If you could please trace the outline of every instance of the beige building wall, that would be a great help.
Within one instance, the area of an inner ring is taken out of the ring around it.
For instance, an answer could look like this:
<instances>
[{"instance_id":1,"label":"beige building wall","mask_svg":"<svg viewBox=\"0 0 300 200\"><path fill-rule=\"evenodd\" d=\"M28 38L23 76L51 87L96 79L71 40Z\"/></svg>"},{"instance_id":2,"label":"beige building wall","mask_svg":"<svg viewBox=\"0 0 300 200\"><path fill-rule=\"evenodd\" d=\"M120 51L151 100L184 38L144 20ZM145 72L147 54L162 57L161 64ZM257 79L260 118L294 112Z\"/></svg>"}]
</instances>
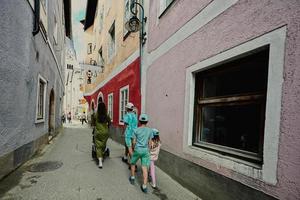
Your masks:
<instances>
[{"instance_id":1,"label":"beige building wall","mask_svg":"<svg viewBox=\"0 0 300 200\"><path fill-rule=\"evenodd\" d=\"M121 1L115 0L106 0L104 1L99 1L97 6L95 15L94 24L85 31L86 35L86 46L91 40L93 44L93 49L92 54L87 54L85 60L88 64L91 58L99 64L99 49L103 48L102 49L102 53L104 62L104 68L103 73L97 74L97 77L93 77L92 84L85 84L85 93L91 92L96 86L100 83L116 68L122 63L132 54L138 50L139 46L139 33L134 33L126 34L127 32L124 27L125 21L125 1ZM115 23L115 54L110 56L109 53L109 48L110 36L109 32L111 28L113 23Z\"/></svg>"},{"instance_id":2,"label":"beige building wall","mask_svg":"<svg viewBox=\"0 0 300 200\"><path fill-rule=\"evenodd\" d=\"M92 26L88 28L85 32L84 37L86 52L85 51L86 55L84 60L84 64L85 63L87 64L91 62L89 61L94 58L93 53L96 53L93 50L94 46L94 42L93 37L94 39L93 31L94 27L92 24ZM89 44L92 44L92 51L90 54L89 51Z\"/></svg>"}]
</instances>

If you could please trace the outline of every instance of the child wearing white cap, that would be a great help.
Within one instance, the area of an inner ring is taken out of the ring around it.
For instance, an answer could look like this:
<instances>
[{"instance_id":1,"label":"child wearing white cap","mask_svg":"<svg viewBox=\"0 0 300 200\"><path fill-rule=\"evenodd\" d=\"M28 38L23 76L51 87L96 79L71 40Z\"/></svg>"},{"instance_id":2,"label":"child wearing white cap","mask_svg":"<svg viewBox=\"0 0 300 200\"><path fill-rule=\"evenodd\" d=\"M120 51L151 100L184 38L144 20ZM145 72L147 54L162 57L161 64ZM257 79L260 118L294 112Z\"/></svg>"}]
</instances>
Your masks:
<instances>
[{"instance_id":1,"label":"child wearing white cap","mask_svg":"<svg viewBox=\"0 0 300 200\"><path fill-rule=\"evenodd\" d=\"M137 125L138 123L136 114L133 111L134 105L130 102L126 104L126 113L123 118L123 120L125 127L125 134L124 132L125 138L125 154L123 158L122 156L122 161L127 162L128 159L129 161L132 154L132 141L131 143L133 131L137 128ZM127 157L128 155L129 159Z\"/></svg>"}]
</instances>

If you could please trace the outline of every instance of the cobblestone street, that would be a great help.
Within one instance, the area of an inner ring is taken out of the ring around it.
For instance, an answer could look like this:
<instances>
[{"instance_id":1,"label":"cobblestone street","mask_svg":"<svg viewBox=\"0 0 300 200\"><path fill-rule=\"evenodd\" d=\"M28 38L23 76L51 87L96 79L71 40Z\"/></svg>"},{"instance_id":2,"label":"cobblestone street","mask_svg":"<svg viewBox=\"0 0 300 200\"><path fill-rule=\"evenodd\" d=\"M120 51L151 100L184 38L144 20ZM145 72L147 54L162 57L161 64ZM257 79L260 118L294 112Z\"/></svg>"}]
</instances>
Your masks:
<instances>
[{"instance_id":1,"label":"cobblestone street","mask_svg":"<svg viewBox=\"0 0 300 200\"><path fill-rule=\"evenodd\" d=\"M139 167L137 178L137 183L133 186L128 182L129 171L127 167L121 160L121 156L123 153L123 146L116 143L111 140L108 141L108 146L111 150L111 157L105 160L103 169L99 169L91 157L91 129L86 125L81 125L77 120L71 124L66 124L62 133L52 140L51 144L47 145L41 153L33 158L0 182L0 199L6 200L10 199L23 200L68 199L72 200L81 199L90 200L123 199L183 199L187 200L192 199L197 199L197 197L182 187L163 172L157 168L158 190L154 190L149 186L148 194L145 194L140 191L141 173L141 168Z\"/></svg>"}]
</instances>

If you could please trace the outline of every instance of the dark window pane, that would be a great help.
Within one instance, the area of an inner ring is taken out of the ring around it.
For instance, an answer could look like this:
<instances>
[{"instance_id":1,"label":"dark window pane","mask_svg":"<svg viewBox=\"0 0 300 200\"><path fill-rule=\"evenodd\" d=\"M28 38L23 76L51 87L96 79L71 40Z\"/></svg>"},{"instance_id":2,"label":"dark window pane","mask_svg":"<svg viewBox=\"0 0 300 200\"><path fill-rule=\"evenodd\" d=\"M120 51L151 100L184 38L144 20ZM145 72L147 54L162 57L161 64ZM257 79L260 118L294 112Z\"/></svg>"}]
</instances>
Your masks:
<instances>
[{"instance_id":1,"label":"dark window pane","mask_svg":"<svg viewBox=\"0 0 300 200\"><path fill-rule=\"evenodd\" d=\"M214 69L199 73L197 77L200 81L202 85L201 93L200 97L205 98L221 96L230 96L238 94L244 94L258 92L265 92L267 85L267 80L268 58L269 50L267 49L260 52L225 64L220 67L215 67Z\"/></svg>"},{"instance_id":2,"label":"dark window pane","mask_svg":"<svg viewBox=\"0 0 300 200\"><path fill-rule=\"evenodd\" d=\"M222 106L207 106L202 108L202 118L201 135L200 139L201 141L220 145L252 152L257 153L259 152L260 130L261 124L263 120L261 118L261 108L261 104L252 104L248 105Z\"/></svg>"},{"instance_id":3,"label":"dark window pane","mask_svg":"<svg viewBox=\"0 0 300 200\"><path fill-rule=\"evenodd\" d=\"M195 89L194 138L193 136L194 145L213 150L223 153L232 155L241 158L257 162L262 160L263 150L264 119L265 115L265 106L267 87L268 72L269 52L269 47L267 46L255 50L234 60L219 65L207 70L196 73L195 77L196 79Z\"/></svg>"}]
</instances>

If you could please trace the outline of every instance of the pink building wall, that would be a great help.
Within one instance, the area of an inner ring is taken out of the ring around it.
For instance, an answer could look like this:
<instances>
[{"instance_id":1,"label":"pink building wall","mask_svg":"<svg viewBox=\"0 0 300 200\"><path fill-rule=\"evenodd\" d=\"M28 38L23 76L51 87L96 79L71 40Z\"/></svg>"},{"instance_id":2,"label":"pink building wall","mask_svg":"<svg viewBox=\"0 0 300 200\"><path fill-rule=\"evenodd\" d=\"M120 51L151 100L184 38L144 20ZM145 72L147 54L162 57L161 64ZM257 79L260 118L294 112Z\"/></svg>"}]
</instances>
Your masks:
<instances>
[{"instance_id":1,"label":"pink building wall","mask_svg":"<svg viewBox=\"0 0 300 200\"><path fill-rule=\"evenodd\" d=\"M157 9L159 6L159 1L150 1L151 13L150 23L149 28L149 33L150 37L155 39L151 41L148 45L149 51L156 49L161 43L167 39L173 34L182 26L193 17L197 14L211 2L214 0L190 0L188 1L175 1L173 6L172 4L172 9L167 11L168 13L161 18L163 19L158 22L157 17L153 16L159 16L159 10Z\"/></svg>"},{"instance_id":2,"label":"pink building wall","mask_svg":"<svg viewBox=\"0 0 300 200\"><path fill-rule=\"evenodd\" d=\"M300 2L296 0L281 1L277 0L270 1L266 0L254 1L240 0L200 29L154 61L148 68L147 73L146 96L146 111L151 117L150 125L159 129L163 143L163 149L232 179L255 188L280 199L300 199L300 193L300 77ZM185 90L185 71L187 67L262 35L279 28L287 25L287 31L284 64L284 80L282 92L282 102L277 175L278 183L274 186L216 165L207 161L199 159L183 153L182 144L183 143ZM159 21L157 26L157 1L150 1L149 30L148 47L148 52L155 50L184 24L188 22L192 17L212 1L178 1ZM179 23L170 23L171 20ZM156 77L164 77L159 79Z\"/></svg>"}]
</instances>

